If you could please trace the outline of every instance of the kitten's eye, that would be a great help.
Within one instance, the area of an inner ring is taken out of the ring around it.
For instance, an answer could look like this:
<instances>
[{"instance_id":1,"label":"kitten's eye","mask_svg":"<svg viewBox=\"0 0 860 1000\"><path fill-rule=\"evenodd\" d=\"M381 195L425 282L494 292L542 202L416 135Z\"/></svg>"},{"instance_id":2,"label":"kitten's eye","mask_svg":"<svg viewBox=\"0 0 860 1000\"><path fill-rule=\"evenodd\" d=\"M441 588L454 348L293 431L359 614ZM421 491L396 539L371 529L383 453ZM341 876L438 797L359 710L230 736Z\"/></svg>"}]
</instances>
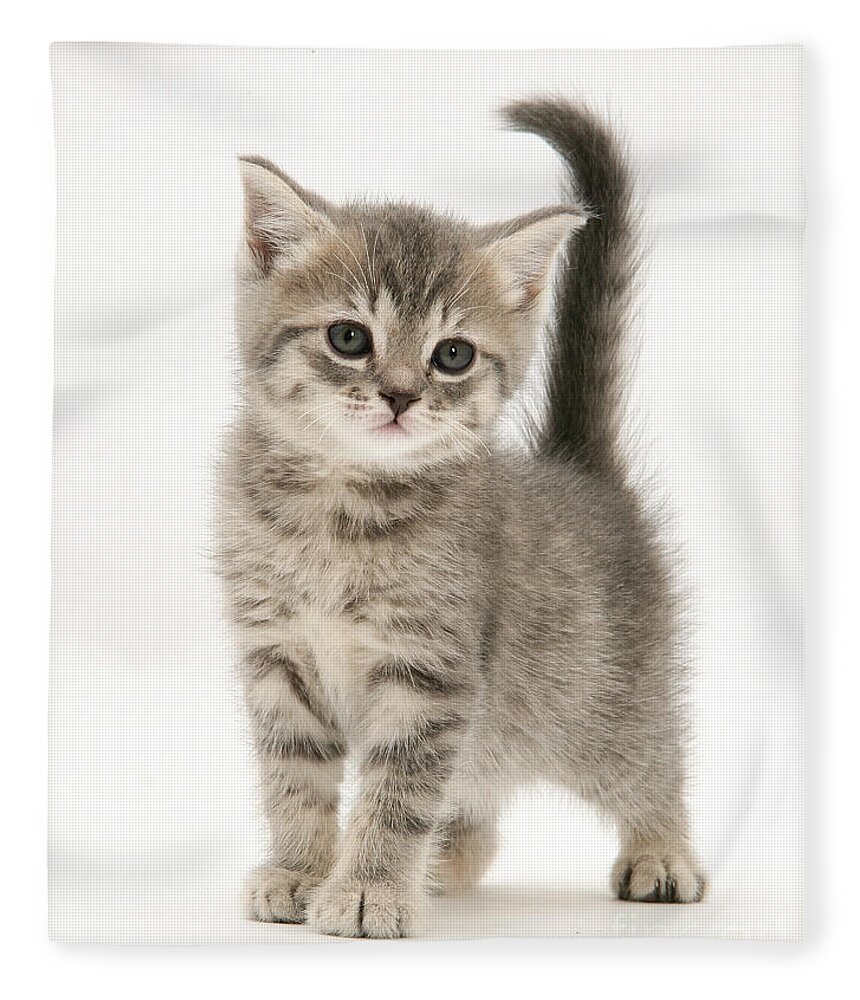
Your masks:
<instances>
[{"instance_id":1,"label":"kitten's eye","mask_svg":"<svg viewBox=\"0 0 860 1000\"><path fill-rule=\"evenodd\" d=\"M443 372L454 373L462 372L470 366L474 358L475 352L474 347L465 340L455 339L447 339L440 342L434 350L431 359L434 366Z\"/></svg>"},{"instance_id":2,"label":"kitten's eye","mask_svg":"<svg viewBox=\"0 0 860 1000\"><path fill-rule=\"evenodd\" d=\"M353 323L338 323L331 326L328 330L328 339L330 344L338 353L348 356L362 356L371 352L371 340L369 332L359 324Z\"/></svg>"}]
</instances>

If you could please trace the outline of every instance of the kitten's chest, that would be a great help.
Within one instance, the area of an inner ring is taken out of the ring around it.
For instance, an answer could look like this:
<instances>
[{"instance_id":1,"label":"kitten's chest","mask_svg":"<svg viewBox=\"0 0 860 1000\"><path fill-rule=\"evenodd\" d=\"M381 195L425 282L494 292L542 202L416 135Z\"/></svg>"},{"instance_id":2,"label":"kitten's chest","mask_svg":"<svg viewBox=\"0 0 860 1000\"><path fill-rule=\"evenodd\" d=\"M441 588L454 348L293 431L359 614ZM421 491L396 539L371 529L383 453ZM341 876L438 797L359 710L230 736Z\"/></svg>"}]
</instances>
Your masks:
<instances>
[{"instance_id":1,"label":"kitten's chest","mask_svg":"<svg viewBox=\"0 0 860 1000\"><path fill-rule=\"evenodd\" d=\"M312 668L331 705L345 728L354 720L356 708L363 701L368 670L387 652L386 638L373 627L346 614L308 604L298 607L292 617L290 630L292 646L296 655Z\"/></svg>"},{"instance_id":2,"label":"kitten's chest","mask_svg":"<svg viewBox=\"0 0 860 1000\"><path fill-rule=\"evenodd\" d=\"M277 645L311 669L344 722L361 699L369 670L383 658L413 654L420 643L431 641L436 624L467 599L477 568L468 562L468 535L452 540L457 511L440 512L438 502L429 502L427 496L403 492L391 497L354 498L353 491L334 495L330 489L317 495L283 496L275 492L263 495L251 493L247 517L241 523L241 534L233 548L235 588L234 599L241 632L248 646Z\"/></svg>"},{"instance_id":3,"label":"kitten's chest","mask_svg":"<svg viewBox=\"0 0 860 1000\"><path fill-rule=\"evenodd\" d=\"M354 522L347 526L322 522L318 530L306 530L299 535L271 540L265 576L260 580L261 620L246 635L253 644L276 644L313 670L342 723L347 727L363 699L368 671L381 660L399 653L402 642L396 623L408 608L421 606L427 588L432 588L436 568L432 563L416 572L417 552L380 533L359 531Z\"/></svg>"}]
</instances>

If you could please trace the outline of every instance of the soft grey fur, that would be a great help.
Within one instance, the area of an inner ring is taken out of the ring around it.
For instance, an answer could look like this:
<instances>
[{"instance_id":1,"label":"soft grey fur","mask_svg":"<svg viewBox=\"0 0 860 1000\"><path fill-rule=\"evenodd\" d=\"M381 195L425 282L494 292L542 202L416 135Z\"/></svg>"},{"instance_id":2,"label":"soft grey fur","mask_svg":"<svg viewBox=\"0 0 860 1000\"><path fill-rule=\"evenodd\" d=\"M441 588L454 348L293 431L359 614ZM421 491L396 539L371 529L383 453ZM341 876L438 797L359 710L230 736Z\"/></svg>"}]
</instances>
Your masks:
<instances>
[{"instance_id":1,"label":"soft grey fur","mask_svg":"<svg viewBox=\"0 0 860 1000\"><path fill-rule=\"evenodd\" d=\"M511 125L543 135L562 154L572 175L573 200L496 226L480 227L409 204L334 206L298 186L265 159L245 158L246 238L239 257L237 318L244 407L229 440L220 482L219 561L243 658L242 672L271 834L270 859L249 880L246 905L252 919L307 923L322 933L392 938L413 933L424 889L471 886L495 856L497 815L517 787L542 778L583 796L615 821L622 846L611 884L621 899L687 903L701 898L706 884L690 844L683 795L683 672L678 653L675 600L661 544L628 478L616 439L619 350L635 260L628 172L614 138L587 110L557 99L514 104L505 112ZM499 411L520 385L553 305L556 285L548 411L530 453L501 453L490 444ZM372 333L374 349L366 358L342 358L328 345L326 330L338 321L359 321ZM441 374L428 361L435 342L456 335L476 346L476 362L462 375ZM336 816L345 754L356 755L360 780L357 802L342 832ZM393 421L386 396L418 400Z\"/></svg>"}]
</instances>

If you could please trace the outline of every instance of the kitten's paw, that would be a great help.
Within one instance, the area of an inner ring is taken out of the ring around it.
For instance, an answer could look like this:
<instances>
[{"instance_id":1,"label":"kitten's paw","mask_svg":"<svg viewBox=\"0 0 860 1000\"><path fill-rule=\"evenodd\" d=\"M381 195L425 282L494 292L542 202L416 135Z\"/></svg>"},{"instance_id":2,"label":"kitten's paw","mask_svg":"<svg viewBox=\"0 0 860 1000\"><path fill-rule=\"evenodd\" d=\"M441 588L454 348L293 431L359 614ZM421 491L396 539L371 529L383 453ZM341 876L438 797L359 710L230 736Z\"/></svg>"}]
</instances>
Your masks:
<instances>
[{"instance_id":1,"label":"kitten's paw","mask_svg":"<svg viewBox=\"0 0 860 1000\"><path fill-rule=\"evenodd\" d=\"M473 888L481 879L491 864L496 854L498 843L495 822L491 821L479 824L467 823L461 819L448 824L440 836L439 852L431 867L430 880L433 891L440 893L457 893Z\"/></svg>"},{"instance_id":2,"label":"kitten's paw","mask_svg":"<svg viewBox=\"0 0 860 1000\"><path fill-rule=\"evenodd\" d=\"M320 879L275 865L268 864L257 867L247 881L244 894L246 915L249 919L262 922L299 923L304 922L309 892L319 884Z\"/></svg>"},{"instance_id":3,"label":"kitten's paw","mask_svg":"<svg viewBox=\"0 0 860 1000\"><path fill-rule=\"evenodd\" d=\"M613 886L620 900L659 903L689 903L698 902L703 898L706 888L706 880L695 861L686 853L677 851L662 851L652 850L622 854L614 866L612 876Z\"/></svg>"},{"instance_id":4,"label":"kitten's paw","mask_svg":"<svg viewBox=\"0 0 860 1000\"><path fill-rule=\"evenodd\" d=\"M430 891L435 894L444 895L461 893L472 889L477 885L484 873L486 866L473 864L470 859L455 855L448 856L442 855L433 865L430 874Z\"/></svg>"},{"instance_id":5,"label":"kitten's paw","mask_svg":"<svg viewBox=\"0 0 860 1000\"><path fill-rule=\"evenodd\" d=\"M310 928L324 934L347 937L396 938L413 936L415 929L415 912L414 899L402 890L389 885L349 883L336 880L326 881L313 893L309 903L307 921Z\"/></svg>"}]
</instances>

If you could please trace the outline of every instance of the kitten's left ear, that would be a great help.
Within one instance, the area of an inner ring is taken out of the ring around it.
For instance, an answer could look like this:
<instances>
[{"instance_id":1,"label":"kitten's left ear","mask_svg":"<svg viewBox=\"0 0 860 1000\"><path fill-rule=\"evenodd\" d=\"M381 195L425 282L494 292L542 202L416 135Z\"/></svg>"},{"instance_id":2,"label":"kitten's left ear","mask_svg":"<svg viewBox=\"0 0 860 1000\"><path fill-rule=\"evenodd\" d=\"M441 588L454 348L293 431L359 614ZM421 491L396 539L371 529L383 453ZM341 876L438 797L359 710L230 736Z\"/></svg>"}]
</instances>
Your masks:
<instances>
[{"instance_id":1,"label":"kitten's left ear","mask_svg":"<svg viewBox=\"0 0 860 1000\"><path fill-rule=\"evenodd\" d=\"M575 206L559 206L531 213L517 218L505 224L487 227L480 230L487 258L494 261L506 275L515 296L515 309L541 312L546 305L547 294L554 268L571 235L588 221L588 213Z\"/></svg>"},{"instance_id":2,"label":"kitten's left ear","mask_svg":"<svg viewBox=\"0 0 860 1000\"><path fill-rule=\"evenodd\" d=\"M241 156L240 167L244 190L245 212L245 241L253 262L260 273L267 274L276 257L289 253L315 234L332 228L326 213L328 206L322 199L300 187L269 161L261 157Z\"/></svg>"}]
</instances>

